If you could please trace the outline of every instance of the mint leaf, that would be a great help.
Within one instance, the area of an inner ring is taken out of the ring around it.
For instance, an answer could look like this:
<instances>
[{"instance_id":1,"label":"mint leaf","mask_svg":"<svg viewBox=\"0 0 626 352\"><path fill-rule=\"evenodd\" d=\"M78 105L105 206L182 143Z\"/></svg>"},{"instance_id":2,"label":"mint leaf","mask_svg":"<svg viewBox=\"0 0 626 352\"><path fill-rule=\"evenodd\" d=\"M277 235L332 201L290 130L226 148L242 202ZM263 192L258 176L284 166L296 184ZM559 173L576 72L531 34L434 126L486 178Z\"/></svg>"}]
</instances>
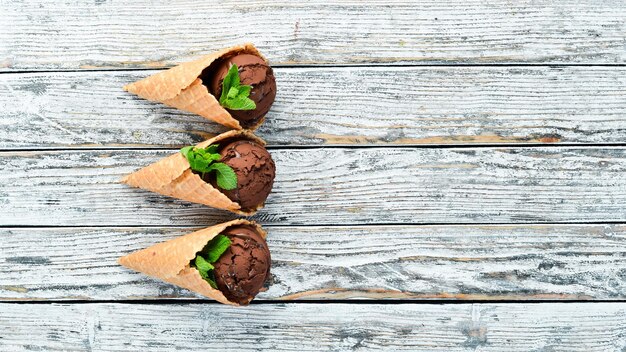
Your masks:
<instances>
[{"instance_id":1,"label":"mint leaf","mask_svg":"<svg viewBox=\"0 0 626 352\"><path fill-rule=\"evenodd\" d=\"M237 65L232 65L223 80L222 85L222 90L221 95L219 100L220 104L225 99L232 86L239 86L239 78L238 69ZM235 82L236 79L236 84Z\"/></svg>"},{"instance_id":2,"label":"mint leaf","mask_svg":"<svg viewBox=\"0 0 626 352\"><path fill-rule=\"evenodd\" d=\"M210 286L216 289L217 289L217 284L216 286L213 269L212 269L208 271L203 271L198 268L197 269L201 277L210 284ZM198 258L202 258L203 257L197 256L196 259Z\"/></svg>"},{"instance_id":3,"label":"mint leaf","mask_svg":"<svg viewBox=\"0 0 626 352\"><path fill-rule=\"evenodd\" d=\"M222 158L218 151L219 146L216 144L207 146L206 148L196 148L192 146L185 147L180 150L181 154L185 156L189 163L192 170L200 172L207 172L211 171L210 166L213 162L218 161Z\"/></svg>"},{"instance_id":4,"label":"mint leaf","mask_svg":"<svg viewBox=\"0 0 626 352\"><path fill-rule=\"evenodd\" d=\"M227 236L219 234L209 241L200 253L196 254L196 259L190 264L197 269L201 277L210 284L211 287L218 289L215 281L214 266L212 263L214 263L221 257L231 244L230 240Z\"/></svg>"},{"instance_id":5,"label":"mint leaf","mask_svg":"<svg viewBox=\"0 0 626 352\"><path fill-rule=\"evenodd\" d=\"M203 157L202 155L197 153L191 154L191 152L190 151L188 158L189 163L192 170L195 170L201 172L205 172L207 171L203 171L208 169L209 165L212 161L208 159Z\"/></svg>"},{"instance_id":6,"label":"mint leaf","mask_svg":"<svg viewBox=\"0 0 626 352\"><path fill-rule=\"evenodd\" d=\"M237 65L233 64L224 78L222 84L222 90L219 102L224 107L231 110L252 110L256 109L256 105L254 101L249 98L252 87L248 85L240 85L240 79Z\"/></svg>"},{"instance_id":7,"label":"mint leaf","mask_svg":"<svg viewBox=\"0 0 626 352\"><path fill-rule=\"evenodd\" d=\"M254 101L246 97L240 96L228 101L228 103L230 107L229 109L234 110L253 110L257 107Z\"/></svg>"},{"instance_id":8,"label":"mint leaf","mask_svg":"<svg viewBox=\"0 0 626 352\"><path fill-rule=\"evenodd\" d=\"M210 285L212 288L217 289L217 287L216 283L213 278L207 277L208 278L204 278Z\"/></svg>"},{"instance_id":9,"label":"mint leaf","mask_svg":"<svg viewBox=\"0 0 626 352\"><path fill-rule=\"evenodd\" d=\"M203 272L207 272L214 269L214 267L209 261L205 260L202 256L198 255L197 255L195 259L195 264L199 271Z\"/></svg>"},{"instance_id":10,"label":"mint leaf","mask_svg":"<svg viewBox=\"0 0 626 352\"><path fill-rule=\"evenodd\" d=\"M187 158L188 158L188 153L195 148L193 147L195 146L188 146L183 148L179 151Z\"/></svg>"},{"instance_id":11,"label":"mint leaf","mask_svg":"<svg viewBox=\"0 0 626 352\"><path fill-rule=\"evenodd\" d=\"M236 64L232 64L232 65L229 70L228 74L232 75L231 76L231 87L236 87L240 86L240 78L238 70L238 66Z\"/></svg>"},{"instance_id":12,"label":"mint leaf","mask_svg":"<svg viewBox=\"0 0 626 352\"><path fill-rule=\"evenodd\" d=\"M231 87L227 95L227 100L233 99L238 96L239 92L239 89L236 87Z\"/></svg>"},{"instance_id":13,"label":"mint leaf","mask_svg":"<svg viewBox=\"0 0 626 352\"><path fill-rule=\"evenodd\" d=\"M217 161L221 160L221 156L218 152L218 145L216 144L203 148L196 148L192 146L182 148L180 151L186 158L189 163L191 169L203 174L215 171L217 184L221 189L230 190L237 188L237 176L233 169L226 164L218 162Z\"/></svg>"},{"instance_id":14,"label":"mint leaf","mask_svg":"<svg viewBox=\"0 0 626 352\"><path fill-rule=\"evenodd\" d=\"M210 145L205 149L207 153L214 154L219 154L218 150L219 148L219 144L213 144L211 145Z\"/></svg>"},{"instance_id":15,"label":"mint leaf","mask_svg":"<svg viewBox=\"0 0 626 352\"><path fill-rule=\"evenodd\" d=\"M226 236L220 234L211 239L205 247L202 253L205 255L209 262L216 262L221 256L229 247L231 243L230 239Z\"/></svg>"},{"instance_id":16,"label":"mint leaf","mask_svg":"<svg viewBox=\"0 0 626 352\"><path fill-rule=\"evenodd\" d=\"M195 152L197 154L196 158L200 158L205 160L210 163L212 161L217 161L221 159L221 158L220 154L216 152L212 153L208 151L205 149L196 149Z\"/></svg>"},{"instance_id":17,"label":"mint leaf","mask_svg":"<svg viewBox=\"0 0 626 352\"><path fill-rule=\"evenodd\" d=\"M255 102L247 97L246 97L240 95L231 99L227 99L223 102L222 106L228 109L233 110L252 110L256 108Z\"/></svg>"},{"instance_id":18,"label":"mint leaf","mask_svg":"<svg viewBox=\"0 0 626 352\"><path fill-rule=\"evenodd\" d=\"M225 190L232 190L237 188L237 175L231 167L226 164L222 163L215 163L209 166L209 170L216 170L216 179L218 187L219 187Z\"/></svg>"},{"instance_id":19,"label":"mint leaf","mask_svg":"<svg viewBox=\"0 0 626 352\"><path fill-rule=\"evenodd\" d=\"M252 86L248 85L241 85L238 90L240 95L247 97L249 96L252 88Z\"/></svg>"}]
</instances>

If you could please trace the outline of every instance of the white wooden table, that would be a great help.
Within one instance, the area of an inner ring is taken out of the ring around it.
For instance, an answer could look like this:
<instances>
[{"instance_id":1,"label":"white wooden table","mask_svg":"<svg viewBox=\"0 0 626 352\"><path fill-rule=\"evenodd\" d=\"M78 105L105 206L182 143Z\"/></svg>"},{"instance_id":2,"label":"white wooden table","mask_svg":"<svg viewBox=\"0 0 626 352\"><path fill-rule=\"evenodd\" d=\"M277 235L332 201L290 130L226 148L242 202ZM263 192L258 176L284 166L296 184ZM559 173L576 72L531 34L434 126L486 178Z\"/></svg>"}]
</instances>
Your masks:
<instances>
[{"instance_id":1,"label":"white wooden table","mask_svg":"<svg viewBox=\"0 0 626 352\"><path fill-rule=\"evenodd\" d=\"M368 1L216 1L78 0L56 1L0 0L0 350L160 351L165 350L289 350L584 351L626 351L626 4L622 1ZM275 105L258 134L268 142L277 165L277 181L265 209L253 217L268 230L273 259L272 276L267 289L247 308L226 307L116 265L120 255L228 219L233 215L119 185L119 177L188 145L225 130L201 118L139 99L120 90L124 84L210 51L248 41L253 41L274 64L279 90Z\"/></svg>"}]
</instances>

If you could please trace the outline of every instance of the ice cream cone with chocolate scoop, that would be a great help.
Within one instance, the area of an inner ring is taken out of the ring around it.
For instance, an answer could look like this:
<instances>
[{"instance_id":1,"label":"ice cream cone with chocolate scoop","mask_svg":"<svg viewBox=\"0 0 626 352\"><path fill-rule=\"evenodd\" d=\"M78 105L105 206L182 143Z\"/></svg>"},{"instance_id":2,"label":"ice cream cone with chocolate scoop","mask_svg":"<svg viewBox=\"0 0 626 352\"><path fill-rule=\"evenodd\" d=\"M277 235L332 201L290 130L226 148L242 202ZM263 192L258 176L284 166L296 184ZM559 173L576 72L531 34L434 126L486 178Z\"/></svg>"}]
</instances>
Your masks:
<instances>
[{"instance_id":1,"label":"ice cream cone with chocolate scoop","mask_svg":"<svg viewBox=\"0 0 626 352\"><path fill-rule=\"evenodd\" d=\"M131 186L192 202L230 211L242 215L251 215L264 206L265 201L272 188L275 175L275 164L265 146L265 142L247 130L233 130L219 135L197 145L184 148L174 154L122 178L122 182Z\"/></svg>"},{"instance_id":2,"label":"ice cream cone with chocolate scoop","mask_svg":"<svg viewBox=\"0 0 626 352\"><path fill-rule=\"evenodd\" d=\"M261 290L269 275L271 260L269 249L266 242L266 232L255 222L239 219L209 227L132 253L117 260L121 265L167 282L190 290L225 304L238 305L247 305Z\"/></svg>"},{"instance_id":3,"label":"ice cream cone with chocolate scoop","mask_svg":"<svg viewBox=\"0 0 626 352\"><path fill-rule=\"evenodd\" d=\"M254 129L261 125L275 98L276 92L276 84L272 69L266 60L251 43L221 50L194 61L184 63L125 86L125 90L148 100L157 101L182 110L194 113L228 127L236 129Z\"/></svg>"}]
</instances>

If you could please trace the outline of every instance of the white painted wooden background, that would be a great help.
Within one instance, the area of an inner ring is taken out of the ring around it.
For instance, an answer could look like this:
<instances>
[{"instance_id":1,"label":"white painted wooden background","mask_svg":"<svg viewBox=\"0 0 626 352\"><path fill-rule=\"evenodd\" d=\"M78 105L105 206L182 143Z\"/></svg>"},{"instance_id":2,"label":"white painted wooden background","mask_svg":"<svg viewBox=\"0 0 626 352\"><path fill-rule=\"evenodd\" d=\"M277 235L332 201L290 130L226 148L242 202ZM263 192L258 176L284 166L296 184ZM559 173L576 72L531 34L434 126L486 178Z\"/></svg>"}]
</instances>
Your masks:
<instances>
[{"instance_id":1,"label":"white painted wooden background","mask_svg":"<svg viewBox=\"0 0 626 352\"><path fill-rule=\"evenodd\" d=\"M562 351L626 351L626 21L626 4L622 1L350 1L226 1L70 0L62 2L0 0L0 351L56 350L67 351L259 350ZM126 187L117 182L121 176L190 144L226 130L201 118L136 98L120 90L122 85L210 51L246 41L253 41L274 65L279 88L275 105L258 134L267 141L278 166L275 188L265 208L254 217L268 230L274 265L267 289L247 308L224 307L177 288L122 268L114 260L123 254L234 217L230 214Z\"/></svg>"}]
</instances>

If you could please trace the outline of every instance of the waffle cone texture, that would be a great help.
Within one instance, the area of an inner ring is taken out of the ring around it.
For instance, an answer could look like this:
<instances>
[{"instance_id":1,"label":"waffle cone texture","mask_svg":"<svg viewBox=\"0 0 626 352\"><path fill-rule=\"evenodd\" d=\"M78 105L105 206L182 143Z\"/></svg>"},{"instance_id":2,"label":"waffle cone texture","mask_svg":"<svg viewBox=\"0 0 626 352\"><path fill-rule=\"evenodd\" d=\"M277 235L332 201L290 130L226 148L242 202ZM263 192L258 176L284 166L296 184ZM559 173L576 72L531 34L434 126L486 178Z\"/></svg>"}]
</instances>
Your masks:
<instances>
[{"instance_id":1,"label":"waffle cone texture","mask_svg":"<svg viewBox=\"0 0 626 352\"><path fill-rule=\"evenodd\" d=\"M260 57L267 61L252 44L250 43L221 50L212 54L207 55L197 60L181 64L138 81L124 86L125 90L147 100L156 101L175 108L193 113L233 129L242 129L241 123L234 118L220 105L218 100L210 93L199 77L204 69L219 58L232 56L242 53L252 54ZM249 129L255 129L263 123L265 116Z\"/></svg>"},{"instance_id":2,"label":"waffle cone texture","mask_svg":"<svg viewBox=\"0 0 626 352\"><path fill-rule=\"evenodd\" d=\"M200 176L192 171L188 161L181 153L179 152L172 155L139 170L123 178L121 182L134 187L140 188L164 195L192 202L206 205L210 207L227 210L237 214L247 216L254 214L265 205L261 204L254 209L244 211L238 203L231 200L219 190L203 180ZM263 146L267 143L247 130L233 130L221 134L204 142L197 144L196 147L201 148L230 139L244 139L253 141Z\"/></svg>"},{"instance_id":3,"label":"waffle cone texture","mask_svg":"<svg viewBox=\"0 0 626 352\"><path fill-rule=\"evenodd\" d=\"M229 301L220 290L212 288L200 275L197 269L191 267L190 263L209 241L229 227L237 225L246 225L253 226L260 235L265 239L267 234L257 223L242 219L238 219L210 227L154 245L145 249L134 252L118 259L119 264L131 269L187 289L222 303L232 305L239 305L235 302Z\"/></svg>"}]
</instances>

